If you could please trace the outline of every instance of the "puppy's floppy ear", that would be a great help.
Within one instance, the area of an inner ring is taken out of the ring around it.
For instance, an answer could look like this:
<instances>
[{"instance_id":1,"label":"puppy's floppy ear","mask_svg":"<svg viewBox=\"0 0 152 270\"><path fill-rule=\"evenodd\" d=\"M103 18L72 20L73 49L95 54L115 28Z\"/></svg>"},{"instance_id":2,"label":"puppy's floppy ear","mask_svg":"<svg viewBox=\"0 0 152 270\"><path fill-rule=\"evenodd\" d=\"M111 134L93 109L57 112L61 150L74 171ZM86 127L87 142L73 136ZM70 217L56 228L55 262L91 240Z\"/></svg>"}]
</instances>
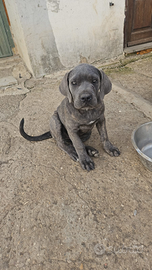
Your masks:
<instances>
[{"instance_id":1,"label":"puppy's floppy ear","mask_svg":"<svg viewBox=\"0 0 152 270\"><path fill-rule=\"evenodd\" d=\"M71 104L72 101L72 97L69 87L69 83L68 76L69 78L69 73L66 73L63 78L59 87L60 92L65 96L66 96Z\"/></svg>"},{"instance_id":2,"label":"puppy's floppy ear","mask_svg":"<svg viewBox=\"0 0 152 270\"><path fill-rule=\"evenodd\" d=\"M108 94L111 90L112 88L112 84L110 80L106 74L101 70L100 69L101 81L100 88L100 92L101 98L104 98L104 95Z\"/></svg>"}]
</instances>

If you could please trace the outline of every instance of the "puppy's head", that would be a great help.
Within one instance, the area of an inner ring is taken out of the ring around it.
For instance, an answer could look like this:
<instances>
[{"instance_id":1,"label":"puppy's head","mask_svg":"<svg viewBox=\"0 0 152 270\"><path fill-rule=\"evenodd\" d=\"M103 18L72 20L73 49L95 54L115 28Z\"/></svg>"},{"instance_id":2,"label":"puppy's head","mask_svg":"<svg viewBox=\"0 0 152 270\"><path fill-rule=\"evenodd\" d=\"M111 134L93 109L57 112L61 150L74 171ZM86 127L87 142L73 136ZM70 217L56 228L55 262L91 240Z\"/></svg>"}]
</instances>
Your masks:
<instances>
[{"instance_id":1,"label":"puppy's head","mask_svg":"<svg viewBox=\"0 0 152 270\"><path fill-rule=\"evenodd\" d=\"M91 109L95 108L100 100L104 98L104 95L108 94L111 90L112 85L109 79L104 72L99 70L93 66L92 65L84 64L80 64L69 72L70 73L66 73L59 87L60 91L63 95L67 97L70 103L73 102L75 108L78 109Z\"/></svg>"}]
</instances>

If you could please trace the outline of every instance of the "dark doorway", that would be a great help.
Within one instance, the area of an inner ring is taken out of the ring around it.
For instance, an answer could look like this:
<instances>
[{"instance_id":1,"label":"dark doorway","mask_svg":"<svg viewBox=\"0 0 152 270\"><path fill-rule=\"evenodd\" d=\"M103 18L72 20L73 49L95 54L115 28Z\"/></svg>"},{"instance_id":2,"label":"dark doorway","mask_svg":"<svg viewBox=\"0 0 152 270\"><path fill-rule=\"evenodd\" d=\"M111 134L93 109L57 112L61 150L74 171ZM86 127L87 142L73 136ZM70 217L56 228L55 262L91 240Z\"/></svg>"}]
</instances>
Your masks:
<instances>
[{"instance_id":1,"label":"dark doorway","mask_svg":"<svg viewBox=\"0 0 152 270\"><path fill-rule=\"evenodd\" d=\"M128 47L136 45L145 43L152 42L152 0L126 0L126 11L125 32L125 47Z\"/></svg>"}]
</instances>

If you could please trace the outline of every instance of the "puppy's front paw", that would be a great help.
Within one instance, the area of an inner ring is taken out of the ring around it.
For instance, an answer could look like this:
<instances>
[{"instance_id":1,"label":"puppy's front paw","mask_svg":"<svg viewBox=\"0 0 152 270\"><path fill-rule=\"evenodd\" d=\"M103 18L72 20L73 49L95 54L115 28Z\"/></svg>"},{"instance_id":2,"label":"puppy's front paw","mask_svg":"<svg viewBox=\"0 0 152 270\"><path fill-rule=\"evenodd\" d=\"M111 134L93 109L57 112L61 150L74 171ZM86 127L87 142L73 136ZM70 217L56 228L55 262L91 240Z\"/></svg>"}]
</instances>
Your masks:
<instances>
[{"instance_id":1,"label":"puppy's front paw","mask_svg":"<svg viewBox=\"0 0 152 270\"><path fill-rule=\"evenodd\" d=\"M85 146L87 152L90 157L99 157L99 153L98 150L97 150L94 148L90 146Z\"/></svg>"},{"instance_id":2,"label":"puppy's front paw","mask_svg":"<svg viewBox=\"0 0 152 270\"><path fill-rule=\"evenodd\" d=\"M111 144L110 141L107 141L103 143L103 147L106 152L111 156L117 157L121 154L120 153L119 149Z\"/></svg>"},{"instance_id":3,"label":"puppy's front paw","mask_svg":"<svg viewBox=\"0 0 152 270\"><path fill-rule=\"evenodd\" d=\"M96 169L95 168L95 167L94 163L88 155L86 155L86 156L79 159L79 161L81 165L81 166L83 169L88 171Z\"/></svg>"}]
</instances>

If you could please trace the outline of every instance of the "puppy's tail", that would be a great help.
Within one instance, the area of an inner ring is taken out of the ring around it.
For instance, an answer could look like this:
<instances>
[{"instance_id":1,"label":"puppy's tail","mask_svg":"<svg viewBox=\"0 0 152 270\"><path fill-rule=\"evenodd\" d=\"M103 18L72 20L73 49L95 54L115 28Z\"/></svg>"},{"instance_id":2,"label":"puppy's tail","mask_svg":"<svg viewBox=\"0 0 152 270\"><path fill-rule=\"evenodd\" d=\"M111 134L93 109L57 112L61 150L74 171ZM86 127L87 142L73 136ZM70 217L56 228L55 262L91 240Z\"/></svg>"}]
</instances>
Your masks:
<instances>
[{"instance_id":1,"label":"puppy's tail","mask_svg":"<svg viewBox=\"0 0 152 270\"><path fill-rule=\"evenodd\" d=\"M19 130L21 135L26 139L30 141L40 141L48 139L53 137L52 136L50 132L50 131L38 136L31 136L25 133L24 128L24 118L23 118L20 123L20 125Z\"/></svg>"}]
</instances>

